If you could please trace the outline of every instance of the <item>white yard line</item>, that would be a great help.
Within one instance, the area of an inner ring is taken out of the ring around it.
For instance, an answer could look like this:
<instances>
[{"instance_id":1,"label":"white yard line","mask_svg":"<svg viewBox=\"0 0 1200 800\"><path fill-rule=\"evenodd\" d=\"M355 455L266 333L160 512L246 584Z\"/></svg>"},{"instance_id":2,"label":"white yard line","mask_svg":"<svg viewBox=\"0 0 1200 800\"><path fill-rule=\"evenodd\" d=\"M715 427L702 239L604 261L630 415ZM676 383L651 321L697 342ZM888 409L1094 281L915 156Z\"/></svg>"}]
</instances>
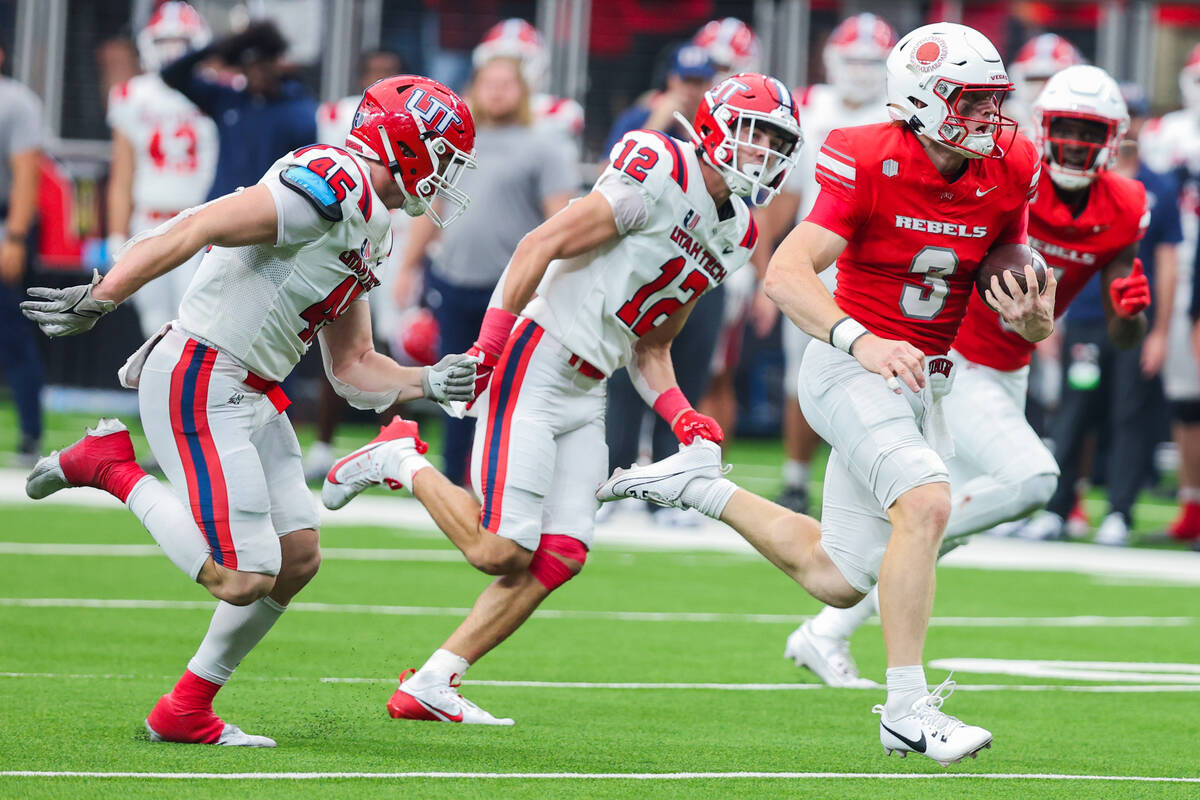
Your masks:
<instances>
[{"instance_id":1,"label":"white yard line","mask_svg":"<svg viewBox=\"0 0 1200 800\"><path fill-rule=\"evenodd\" d=\"M1079 775L1043 773L980 773L948 772L924 774L809 772L711 772L629 773L543 772L506 773L488 772L402 772L382 773L360 772L262 772L228 773L55 771L12 770L0 772L0 777L53 777L119 779L126 778L158 780L326 780L362 779L373 780L423 779L556 780L634 780L653 781L774 779L789 780L838 780L855 779L904 780L1022 780L1163 783L1200 783L1200 777L1176 776Z\"/></svg>"},{"instance_id":2,"label":"white yard line","mask_svg":"<svg viewBox=\"0 0 1200 800\"><path fill-rule=\"evenodd\" d=\"M1037 542L977 535L968 545L951 552L940 566L981 568L1002 570L1074 572L1088 575L1156 580L1200 586L1200 552L1107 547L1073 542ZM682 551L704 551L755 554L750 545L725 525L700 516L695 528L664 528L651 523L646 514L619 509L609 519L596 525L596 545L601 548ZM323 526L364 525L405 529L406 534L442 537L421 505L410 497L369 492L338 512L321 511ZM29 501L24 492L24 472L0 468L0 504L51 509L62 506L120 509L124 507L114 498L95 489L74 489L58 493L46 501ZM5 538L28 538L28 532L4 529Z\"/></svg>"},{"instance_id":3,"label":"white yard line","mask_svg":"<svg viewBox=\"0 0 1200 800\"><path fill-rule=\"evenodd\" d=\"M950 616L931 618L931 625L946 627L1067 627L1075 628L1144 627L1184 627L1198 624L1200 618L1139 616L1117 617L1090 616L1050 617L975 617ZM533 616L543 619L578 619L673 623L681 622L720 623L798 624L809 618L804 615L764 614L715 612L671 612L538 609ZM159 600L92 598L0 598L0 607L33 608L51 607L109 609L187 610L215 608L215 600ZM470 609L463 607L437 607L323 603L296 601L288 607L293 610L320 613L359 613L395 616L464 616ZM878 617L870 617L869 622L878 625Z\"/></svg>"},{"instance_id":4,"label":"white yard line","mask_svg":"<svg viewBox=\"0 0 1200 800\"><path fill-rule=\"evenodd\" d=\"M121 557L163 557L162 550L155 544L95 544L16 542L0 542L0 555L22 555L68 557L93 557L98 556ZM446 549L362 548L321 547L322 559L369 561L438 562L463 562L463 556L456 550Z\"/></svg>"}]
</instances>

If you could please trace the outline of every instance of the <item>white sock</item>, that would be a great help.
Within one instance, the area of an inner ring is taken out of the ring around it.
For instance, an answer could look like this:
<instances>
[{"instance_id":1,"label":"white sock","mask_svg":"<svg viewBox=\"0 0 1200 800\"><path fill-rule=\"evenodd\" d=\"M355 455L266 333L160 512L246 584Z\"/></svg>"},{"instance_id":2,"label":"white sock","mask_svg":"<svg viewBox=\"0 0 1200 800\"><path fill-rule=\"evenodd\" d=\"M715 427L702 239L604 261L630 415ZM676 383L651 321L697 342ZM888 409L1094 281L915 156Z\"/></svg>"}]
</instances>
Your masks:
<instances>
[{"instance_id":1,"label":"white sock","mask_svg":"<svg viewBox=\"0 0 1200 800\"><path fill-rule=\"evenodd\" d=\"M877 613L877 587L873 587L860 602L849 608L842 609L828 606L821 610L811 622L810 629L814 635L847 640L873 614Z\"/></svg>"},{"instance_id":2,"label":"white sock","mask_svg":"<svg viewBox=\"0 0 1200 800\"><path fill-rule=\"evenodd\" d=\"M1200 488L1188 486L1181 486L1178 492L1178 498L1180 502L1187 503L1200 503Z\"/></svg>"},{"instance_id":3,"label":"white sock","mask_svg":"<svg viewBox=\"0 0 1200 800\"><path fill-rule=\"evenodd\" d=\"M137 483L128 496L126 505L137 517L171 561L194 582L211 553L207 540L196 524L190 511L170 488L151 476L146 476Z\"/></svg>"},{"instance_id":4,"label":"white sock","mask_svg":"<svg viewBox=\"0 0 1200 800\"><path fill-rule=\"evenodd\" d=\"M727 478L705 479L697 478L692 480L684 490L680 499L684 506L695 509L705 515L719 520L723 510L739 487Z\"/></svg>"},{"instance_id":5,"label":"white sock","mask_svg":"<svg viewBox=\"0 0 1200 800\"><path fill-rule=\"evenodd\" d=\"M433 466L426 458L411 448L392 448L393 452L389 452L385 457L383 463L383 475L398 482L407 489L412 490L412 481L415 474L422 469Z\"/></svg>"},{"instance_id":6,"label":"white sock","mask_svg":"<svg viewBox=\"0 0 1200 800\"><path fill-rule=\"evenodd\" d=\"M188 665L189 670L200 677L223 686L245 656L258 644L287 608L269 597L264 597L246 606L237 606L221 601L215 610L207 633Z\"/></svg>"},{"instance_id":7,"label":"white sock","mask_svg":"<svg viewBox=\"0 0 1200 800\"><path fill-rule=\"evenodd\" d=\"M810 468L809 464L795 459L786 459L783 464L782 473L785 485L790 488L806 488L808 483Z\"/></svg>"},{"instance_id":8,"label":"white sock","mask_svg":"<svg viewBox=\"0 0 1200 800\"><path fill-rule=\"evenodd\" d=\"M885 706L885 714L889 720L898 720L911 714L911 706L919 699L929 694L924 671L922 664L910 666L887 668L886 673L887 698Z\"/></svg>"},{"instance_id":9,"label":"white sock","mask_svg":"<svg viewBox=\"0 0 1200 800\"><path fill-rule=\"evenodd\" d=\"M438 648L429 658L414 677L421 676L423 682L427 682L439 684L448 684L455 675L462 679L470 665L465 659L447 650Z\"/></svg>"}]
</instances>

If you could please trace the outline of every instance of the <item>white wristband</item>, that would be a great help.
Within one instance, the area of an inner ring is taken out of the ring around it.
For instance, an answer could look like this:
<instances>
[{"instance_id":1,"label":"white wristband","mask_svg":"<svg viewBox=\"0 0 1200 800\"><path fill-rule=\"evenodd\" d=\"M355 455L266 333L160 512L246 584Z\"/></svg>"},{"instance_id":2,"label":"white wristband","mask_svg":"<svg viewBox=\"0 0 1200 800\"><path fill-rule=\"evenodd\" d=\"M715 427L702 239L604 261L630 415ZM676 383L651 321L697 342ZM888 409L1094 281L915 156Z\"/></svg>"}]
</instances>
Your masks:
<instances>
[{"instance_id":1,"label":"white wristband","mask_svg":"<svg viewBox=\"0 0 1200 800\"><path fill-rule=\"evenodd\" d=\"M837 321L830 329L829 340L831 345L838 349L850 354L853 344L860 338L870 332L862 324L850 317L846 316Z\"/></svg>"}]
</instances>

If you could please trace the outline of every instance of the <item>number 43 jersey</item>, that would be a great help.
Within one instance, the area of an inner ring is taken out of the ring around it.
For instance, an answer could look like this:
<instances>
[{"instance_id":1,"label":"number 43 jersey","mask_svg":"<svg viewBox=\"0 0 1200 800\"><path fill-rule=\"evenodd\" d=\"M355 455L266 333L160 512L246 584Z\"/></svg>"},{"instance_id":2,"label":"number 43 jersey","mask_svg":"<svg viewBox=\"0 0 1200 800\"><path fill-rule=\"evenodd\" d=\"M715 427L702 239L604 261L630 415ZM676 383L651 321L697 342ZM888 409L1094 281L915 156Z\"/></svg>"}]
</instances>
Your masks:
<instances>
[{"instance_id":1,"label":"number 43 jersey","mask_svg":"<svg viewBox=\"0 0 1200 800\"><path fill-rule=\"evenodd\" d=\"M620 237L576 257L552 261L525 313L571 351L608 376L629 362L636 340L666 321L674 312L724 280L748 261L757 239L757 229L745 201L733 195L720 213L706 187L699 160L692 145L654 131L639 130L628 133L613 148L609 164L592 190L603 194L612 206Z\"/></svg>"},{"instance_id":2,"label":"number 43 jersey","mask_svg":"<svg viewBox=\"0 0 1200 800\"><path fill-rule=\"evenodd\" d=\"M203 339L264 378L282 381L312 344L320 328L338 318L361 294L380 283L375 274L391 249L390 214L369 183L369 166L352 154L332 145L312 145L295 151L276 161L259 182L271 191L280 217L276 243L236 247L212 247L205 255L181 304L179 321L185 330Z\"/></svg>"},{"instance_id":3,"label":"number 43 jersey","mask_svg":"<svg viewBox=\"0 0 1200 800\"><path fill-rule=\"evenodd\" d=\"M832 130L816 157L816 175L822 191L806 220L844 237L849 243L838 259L838 282L835 298L840 308L879 337L908 341L929 356L948 352L974 289L974 275L985 254L995 245L1025 241L1028 202L1036 194L1041 163L1031 142L1019 134L1003 158L969 159L957 180L947 180L934 166L917 136L901 124L886 123Z\"/></svg>"}]
</instances>

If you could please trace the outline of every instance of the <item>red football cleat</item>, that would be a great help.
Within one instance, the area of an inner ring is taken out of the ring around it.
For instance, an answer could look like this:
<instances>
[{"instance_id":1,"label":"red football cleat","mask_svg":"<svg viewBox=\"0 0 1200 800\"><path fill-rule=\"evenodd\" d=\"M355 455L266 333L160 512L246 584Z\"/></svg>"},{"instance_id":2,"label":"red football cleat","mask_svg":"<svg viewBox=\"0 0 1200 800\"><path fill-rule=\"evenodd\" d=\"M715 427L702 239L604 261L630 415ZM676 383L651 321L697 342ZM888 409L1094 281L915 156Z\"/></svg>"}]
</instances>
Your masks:
<instances>
[{"instance_id":1,"label":"red football cleat","mask_svg":"<svg viewBox=\"0 0 1200 800\"><path fill-rule=\"evenodd\" d=\"M1168 534L1174 539L1181 541L1193 541L1200 540L1200 504L1185 501L1182 505L1179 515L1167 530Z\"/></svg>"},{"instance_id":2,"label":"red football cleat","mask_svg":"<svg viewBox=\"0 0 1200 800\"><path fill-rule=\"evenodd\" d=\"M211 710L211 700L220 686L197 676L187 671L173 691L162 696L144 722L152 742L166 742L258 747L276 747L276 742L269 737L247 734L235 725L225 723Z\"/></svg>"},{"instance_id":3,"label":"red football cleat","mask_svg":"<svg viewBox=\"0 0 1200 800\"><path fill-rule=\"evenodd\" d=\"M89 428L84 437L61 451L56 451L39 460L27 478L26 491L31 499L41 499L64 488L86 486L100 489L108 492L124 502L138 481L147 475L136 462L132 442L126 426L118 420L101 418L95 429Z\"/></svg>"}]
</instances>

